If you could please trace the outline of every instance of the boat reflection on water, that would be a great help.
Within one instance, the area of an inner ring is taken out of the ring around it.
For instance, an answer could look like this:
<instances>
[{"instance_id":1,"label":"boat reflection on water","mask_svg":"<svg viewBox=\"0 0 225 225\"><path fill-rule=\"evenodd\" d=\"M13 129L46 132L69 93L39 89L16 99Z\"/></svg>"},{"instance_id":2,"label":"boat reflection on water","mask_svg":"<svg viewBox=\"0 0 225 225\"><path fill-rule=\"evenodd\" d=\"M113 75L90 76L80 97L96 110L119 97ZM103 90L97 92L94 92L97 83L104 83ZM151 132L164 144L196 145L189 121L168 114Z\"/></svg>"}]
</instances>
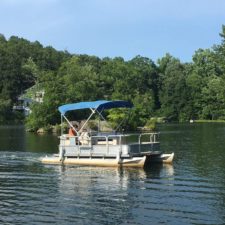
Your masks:
<instances>
[{"instance_id":1,"label":"boat reflection on water","mask_svg":"<svg viewBox=\"0 0 225 225\"><path fill-rule=\"evenodd\" d=\"M59 188L60 192L70 195L87 196L92 194L94 195L97 193L105 193L105 191L110 192L111 196L115 192L123 192L131 188L132 185L140 185L139 181L146 182L151 182L151 179L173 179L174 171L173 165L167 164L156 164L151 167L144 169L116 167L101 167L79 166L55 166L53 167L59 175L58 177L59 181Z\"/></svg>"},{"instance_id":2,"label":"boat reflection on water","mask_svg":"<svg viewBox=\"0 0 225 225\"><path fill-rule=\"evenodd\" d=\"M158 207L160 201L160 194L166 193L168 189L174 189L173 165L167 165L155 166L154 164L152 168L144 169L126 168L122 167L118 168L112 167L92 167L84 166L80 167L76 166L51 166L57 170L58 184L58 191L57 202L59 205L61 212L67 218L78 217L86 220L86 224L133 224L136 222L135 224L149 224L151 215L146 217L146 209L148 211L149 207L152 207L156 210L161 210L161 207Z\"/></svg>"},{"instance_id":3,"label":"boat reflection on water","mask_svg":"<svg viewBox=\"0 0 225 225\"><path fill-rule=\"evenodd\" d=\"M173 164L153 164L152 166L145 168L145 173L146 173L148 178L152 178L150 177L152 176L156 177L160 179L161 178L173 178L174 174L174 168Z\"/></svg>"}]
</instances>

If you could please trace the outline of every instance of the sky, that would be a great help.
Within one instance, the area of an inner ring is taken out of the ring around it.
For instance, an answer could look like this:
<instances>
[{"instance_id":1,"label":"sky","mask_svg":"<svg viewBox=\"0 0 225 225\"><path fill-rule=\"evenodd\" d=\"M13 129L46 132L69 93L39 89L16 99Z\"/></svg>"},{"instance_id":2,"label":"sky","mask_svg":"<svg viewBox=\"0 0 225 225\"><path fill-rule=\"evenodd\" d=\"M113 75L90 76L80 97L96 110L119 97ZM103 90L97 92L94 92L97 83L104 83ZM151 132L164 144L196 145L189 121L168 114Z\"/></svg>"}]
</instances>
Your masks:
<instances>
[{"instance_id":1,"label":"sky","mask_svg":"<svg viewBox=\"0 0 225 225\"><path fill-rule=\"evenodd\" d=\"M122 57L127 61L138 55L144 56L156 61L164 56L168 53L184 62L191 62L193 54L197 49L201 48L205 49L221 43L221 38L219 35L222 25L225 24L225 0L0 0L0 33L4 35L7 39L11 36L16 36L24 38L30 41L38 41L45 46L51 46L58 50L66 50L74 54L85 54L97 56L101 58L106 57Z\"/></svg>"}]
</instances>

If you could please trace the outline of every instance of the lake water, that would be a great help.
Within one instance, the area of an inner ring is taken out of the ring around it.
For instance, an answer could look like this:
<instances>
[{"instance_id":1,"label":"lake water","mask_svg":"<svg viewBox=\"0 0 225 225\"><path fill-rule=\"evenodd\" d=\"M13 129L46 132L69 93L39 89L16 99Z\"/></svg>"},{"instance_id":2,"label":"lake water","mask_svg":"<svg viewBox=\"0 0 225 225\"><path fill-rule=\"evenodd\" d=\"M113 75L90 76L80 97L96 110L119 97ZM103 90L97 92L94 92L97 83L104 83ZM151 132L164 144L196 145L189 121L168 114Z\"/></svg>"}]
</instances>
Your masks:
<instances>
[{"instance_id":1,"label":"lake water","mask_svg":"<svg viewBox=\"0 0 225 225\"><path fill-rule=\"evenodd\" d=\"M161 149L167 152L175 152L175 160L173 165L155 165L147 169L127 169L72 166L63 166L43 165L38 159L46 154L57 152L58 138L52 135L38 135L26 133L23 127L0 127L0 224L95 224L130 224L134 225L151 224L225 224L225 124L167 124L159 126L161 145Z\"/></svg>"}]
</instances>

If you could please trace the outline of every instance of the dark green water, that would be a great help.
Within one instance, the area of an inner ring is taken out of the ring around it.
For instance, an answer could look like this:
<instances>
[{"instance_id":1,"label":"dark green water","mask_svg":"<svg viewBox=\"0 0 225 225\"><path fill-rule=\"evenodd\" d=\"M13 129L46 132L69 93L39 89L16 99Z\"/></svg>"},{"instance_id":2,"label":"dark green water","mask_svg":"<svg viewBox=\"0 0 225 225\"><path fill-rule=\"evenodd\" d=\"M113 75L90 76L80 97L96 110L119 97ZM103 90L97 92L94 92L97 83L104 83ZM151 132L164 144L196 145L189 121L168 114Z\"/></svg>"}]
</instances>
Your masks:
<instances>
[{"instance_id":1,"label":"dark green water","mask_svg":"<svg viewBox=\"0 0 225 225\"><path fill-rule=\"evenodd\" d=\"M108 224L200 224L225 224L225 124L195 124L175 125L168 124L160 126L161 149L167 152L175 152L175 160L173 165L153 166L147 170L139 169L127 169L69 166L59 166L43 165L39 162L39 158L49 153L57 152L58 141L56 136L48 135L39 136L25 133L23 127L0 127L0 224Z\"/></svg>"}]
</instances>

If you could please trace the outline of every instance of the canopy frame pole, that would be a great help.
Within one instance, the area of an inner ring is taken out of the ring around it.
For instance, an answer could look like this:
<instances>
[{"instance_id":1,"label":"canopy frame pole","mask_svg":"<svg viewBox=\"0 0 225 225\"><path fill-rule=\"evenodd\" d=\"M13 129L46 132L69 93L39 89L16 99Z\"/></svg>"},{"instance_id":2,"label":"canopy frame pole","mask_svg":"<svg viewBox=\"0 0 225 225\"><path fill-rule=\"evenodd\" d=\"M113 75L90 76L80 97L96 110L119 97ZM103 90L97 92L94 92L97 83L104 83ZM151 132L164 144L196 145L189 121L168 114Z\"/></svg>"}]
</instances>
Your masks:
<instances>
[{"instance_id":1,"label":"canopy frame pole","mask_svg":"<svg viewBox=\"0 0 225 225\"><path fill-rule=\"evenodd\" d=\"M97 110L96 109L97 112L103 120L107 122L103 115L101 113L103 110L100 112Z\"/></svg>"},{"instance_id":2,"label":"canopy frame pole","mask_svg":"<svg viewBox=\"0 0 225 225\"><path fill-rule=\"evenodd\" d=\"M92 112L83 125L78 132L78 134L80 130L82 132L83 129L91 118L96 112L97 111L91 108L90 109Z\"/></svg>"},{"instance_id":3,"label":"canopy frame pole","mask_svg":"<svg viewBox=\"0 0 225 225\"><path fill-rule=\"evenodd\" d=\"M124 118L119 124L116 128L115 131L117 131L119 129L126 119L125 116Z\"/></svg>"},{"instance_id":4,"label":"canopy frame pole","mask_svg":"<svg viewBox=\"0 0 225 225\"><path fill-rule=\"evenodd\" d=\"M63 133L63 117L61 113L61 136Z\"/></svg>"},{"instance_id":5,"label":"canopy frame pole","mask_svg":"<svg viewBox=\"0 0 225 225\"><path fill-rule=\"evenodd\" d=\"M66 116L62 115L67 122L74 131L78 134L78 132L72 124L67 118Z\"/></svg>"},{"instance_id":6,"label":"canopy frame pole","mask_svg":"<svg viewBox=\"0 0 225 225\"><path fill-rule=\"evenodd\" d=\"M97 112L100 116L106 123L110 125L109 123L108 122L101 113L103 110L100 112L96 109ZM112 130L113 128L111 126L110 126L111 128Z\"/></svg>"},{"instance_id":7,"label":"canopy frame pole","mask_svg":"<svg viewBox=\"0 0 225 225\"><path fill-rule=\"evenodd\" d=\"M131 108L129 111L129 117L127 118L128 117L124 117L124 118L119 124L116 128L115 131L116 131L120 128L124 121L128 120L130 116L131 112Z\"/></svg>"}]
</instances>

